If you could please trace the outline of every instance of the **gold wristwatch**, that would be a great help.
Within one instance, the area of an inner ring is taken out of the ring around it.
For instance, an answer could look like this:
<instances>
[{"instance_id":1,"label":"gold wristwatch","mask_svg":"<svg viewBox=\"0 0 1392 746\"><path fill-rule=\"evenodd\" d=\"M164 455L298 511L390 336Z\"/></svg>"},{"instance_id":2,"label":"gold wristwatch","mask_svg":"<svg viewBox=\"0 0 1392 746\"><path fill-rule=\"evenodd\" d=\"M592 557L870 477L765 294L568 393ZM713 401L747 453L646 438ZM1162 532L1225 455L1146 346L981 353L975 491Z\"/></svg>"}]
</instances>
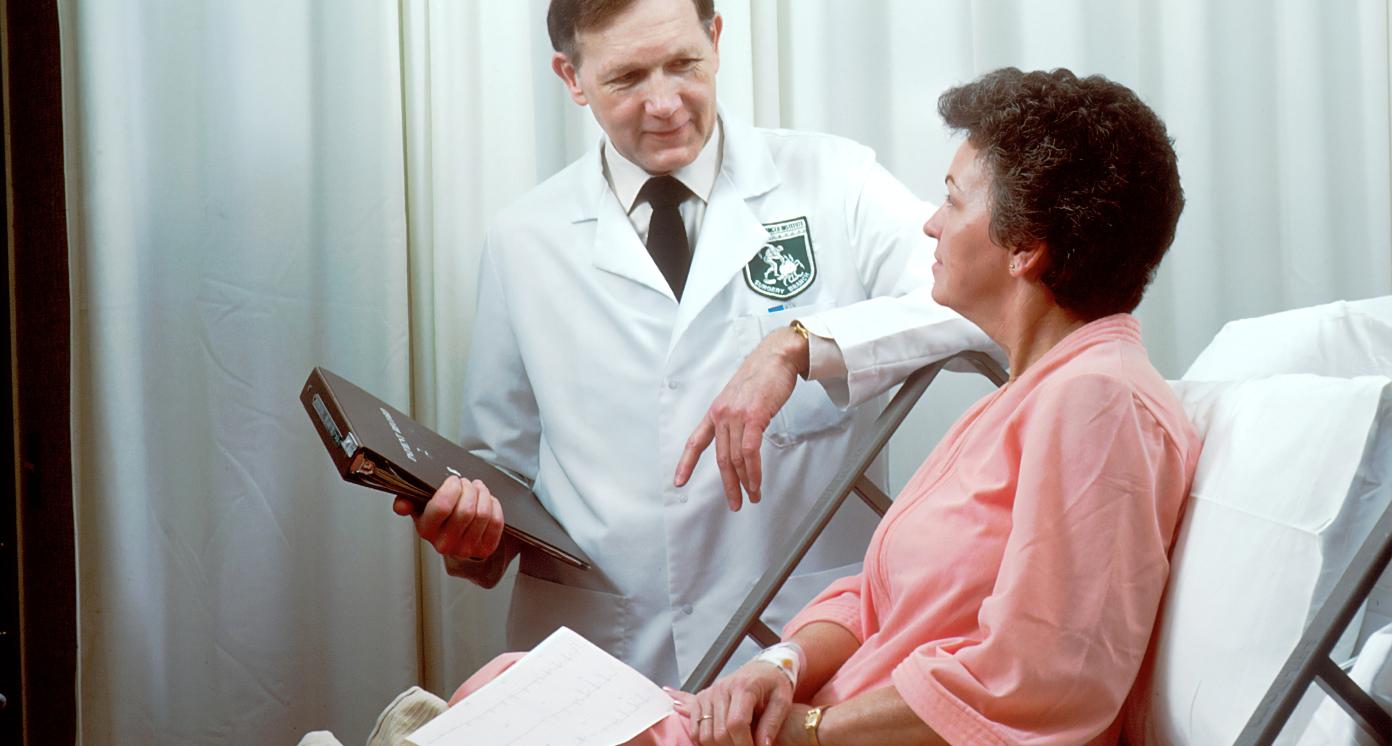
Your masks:
<instances>
[{"instance_id":1,"label":"gold wristwatch","mask_svg":"<svg viewBox=\"0 0 1392 746\"><path fill-rule=\"evenodd\" d=\"M811 331L799 320L794 320L789 324L790 328L806 341L810 341Z\"/></svg>"},{"instance_id":2,"label":"gold wristwatch","mask_svg":"<svg viewBox=\"0 0 1392 746\"><path fill-rule=\"evenodd\" d=\"M818 734L818 730L824 713L825 707L814 707L807 712L804 718L804 727L808 737L809 742L814 746L821 746Z\"/></svg>"}]
</instances>

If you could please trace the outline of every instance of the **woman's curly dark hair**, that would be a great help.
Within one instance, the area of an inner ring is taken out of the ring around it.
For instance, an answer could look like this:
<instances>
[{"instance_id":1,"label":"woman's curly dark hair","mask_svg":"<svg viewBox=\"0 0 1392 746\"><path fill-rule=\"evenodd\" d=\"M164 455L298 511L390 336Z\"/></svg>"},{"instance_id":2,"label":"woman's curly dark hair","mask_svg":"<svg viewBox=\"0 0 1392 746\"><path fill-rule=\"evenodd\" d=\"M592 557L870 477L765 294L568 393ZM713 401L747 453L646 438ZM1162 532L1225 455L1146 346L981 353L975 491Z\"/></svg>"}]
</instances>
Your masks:
<instances>
[{"instance_id":1,"label":"woman's curly dark hair","mask_svg":"<svg viewBox=\"0 0 1392 746\"><path fill-rule=\"evenodd\" d=\"M1060 306L1088 320L1135 309L1172 239L1184 201L1173 145L1160 118L1129 89L1098 75L1080 79L1067 69L1026 73L1006 67L943 93L937 106L948 127L967 133L968 140L978 151L993 180L990 229L992 241L1008 249L1044 242L1047 260L1040 279Z\"/></svg>"}]
</instances>

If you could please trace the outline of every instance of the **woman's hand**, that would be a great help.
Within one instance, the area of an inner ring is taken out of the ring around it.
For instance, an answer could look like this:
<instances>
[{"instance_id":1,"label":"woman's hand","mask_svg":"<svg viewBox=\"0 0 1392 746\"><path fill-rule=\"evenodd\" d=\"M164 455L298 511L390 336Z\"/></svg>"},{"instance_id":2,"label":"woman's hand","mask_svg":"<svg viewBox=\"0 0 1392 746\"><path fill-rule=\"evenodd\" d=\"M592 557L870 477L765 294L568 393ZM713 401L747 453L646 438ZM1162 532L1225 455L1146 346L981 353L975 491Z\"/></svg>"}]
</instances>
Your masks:
<instances>
[{"instance_id":1,"label":"woman's hand","mask_svg":"<svg viewBox=\"0 0 1392 746\"><path fill-rule=\"evenodd\" d=\"M773 746L806 746L809 742L804 724L807 712L811 709L808 705L796 704L791 705L785 717L781 727L773 738Z\"/></svg>"},{"instance_id":2,"label":"woman's hand","mask_svg":"<svg viewBox=\"0 0 1392 746\"><path fill-rule=\"evenodd\" d=\"M688 718L689 733L694 741L704 746L768 746L780 734L792 703L793 687L787 675L770 663L756 660L747 663L731 675L717 680L712 686L692 697L688 696L676 701L676 711Z\"/></svg>"}]
</instances>

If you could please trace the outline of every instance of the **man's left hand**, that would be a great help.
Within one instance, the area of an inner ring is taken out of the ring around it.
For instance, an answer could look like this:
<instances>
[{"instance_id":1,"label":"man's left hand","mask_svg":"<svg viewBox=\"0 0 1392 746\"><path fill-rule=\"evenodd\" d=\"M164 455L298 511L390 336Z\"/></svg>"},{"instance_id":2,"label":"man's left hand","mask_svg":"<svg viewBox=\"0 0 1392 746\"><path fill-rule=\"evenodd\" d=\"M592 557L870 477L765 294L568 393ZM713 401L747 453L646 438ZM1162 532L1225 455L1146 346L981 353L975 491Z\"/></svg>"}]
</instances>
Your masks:
<instances>
[{"instance_id":1,"label":"man's left hand","mask_svg":"<svg viewBox=\"0 0 1392 746\"><path fill-rule=\"evenodd\" d=\"M743 493L747 493L751 504L759 502L761 495L761 464L760 451L763 433L776 413L790 398L799 375L808 370L808 340L786 326L767 335L744 361L713 403L697 428L687 441L675 473L674 484L679 487L686 484L702 454L714 440L716 447L716 457L726 498L731 510L738 511L742 504Z\"/></svg>"}]
</instances>

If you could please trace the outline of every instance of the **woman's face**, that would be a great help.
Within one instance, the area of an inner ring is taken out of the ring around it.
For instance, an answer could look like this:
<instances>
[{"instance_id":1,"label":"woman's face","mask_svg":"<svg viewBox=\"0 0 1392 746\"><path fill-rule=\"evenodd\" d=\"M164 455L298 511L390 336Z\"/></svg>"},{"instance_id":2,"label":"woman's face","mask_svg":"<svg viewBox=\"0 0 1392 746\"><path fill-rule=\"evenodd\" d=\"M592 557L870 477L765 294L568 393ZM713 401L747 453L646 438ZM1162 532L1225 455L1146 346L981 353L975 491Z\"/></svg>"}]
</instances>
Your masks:
<instances>
[{"instance_id":1,"label":"woman's face","mask_svg":"<svg viewBox=\"0 0 1392 746\"><path fill-rule=\"evenodd\" d=\"M1011 280L1007 267L1010 252L992 242L989 234L991 177L978 155L978 150L969 142L964 142L958 149L945 178L947 193L943 203L924 226L924 233L938 240L932 267L934 279L932 295L935 301L980 324L978 310L998 307Z\"/></svg>"}]
</instances>

